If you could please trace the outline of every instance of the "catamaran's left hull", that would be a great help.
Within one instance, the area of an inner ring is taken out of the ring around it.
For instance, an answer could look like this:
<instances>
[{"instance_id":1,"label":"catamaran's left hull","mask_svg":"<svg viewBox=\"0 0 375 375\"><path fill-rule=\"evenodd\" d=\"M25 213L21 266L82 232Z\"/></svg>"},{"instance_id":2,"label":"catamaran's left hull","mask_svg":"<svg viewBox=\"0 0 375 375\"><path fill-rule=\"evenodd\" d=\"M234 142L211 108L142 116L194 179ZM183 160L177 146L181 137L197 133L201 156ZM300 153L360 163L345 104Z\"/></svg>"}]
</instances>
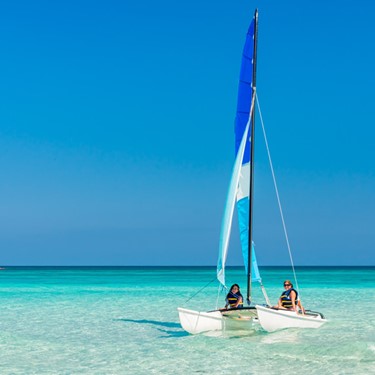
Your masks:
<instances>
[{"instance_id":1,"label":"catamaran's left hull","mask_svg":"<svg viewBox=\"0 0 375 375\"><path fill-rule=\"evenodd\" d=\"M184 330L191 334L196 334L209 331L214 331L222 329L222 316L219 311L207 312L201 312L182 308L178 308L179 316L181 325Z\"/></svg>"},{"instance_id":2,"label":"catamaran's left hull","mask_svg":"<svg viewBox=\"0 0 375 375\"><path fill-rule=\"evenodd\" d=\"M180 322L183 329L189 333L195 334L212 331L237 330L254 330L254 322L256 322L256 309L254 308L223 310L218 310L207 312L203 312L185 309L183 308L178 308Z\"/></svg>"}]
</instances>

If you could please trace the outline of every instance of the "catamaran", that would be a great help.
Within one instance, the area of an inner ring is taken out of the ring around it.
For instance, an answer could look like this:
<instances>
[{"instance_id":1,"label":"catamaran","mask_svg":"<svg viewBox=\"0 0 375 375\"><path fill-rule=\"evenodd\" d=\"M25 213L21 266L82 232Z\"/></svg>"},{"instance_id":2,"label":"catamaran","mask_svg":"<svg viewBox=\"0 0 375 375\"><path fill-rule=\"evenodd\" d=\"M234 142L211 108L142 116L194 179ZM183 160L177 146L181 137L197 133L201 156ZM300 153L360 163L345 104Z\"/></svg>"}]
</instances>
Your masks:
<instances>
[{"instance_id":1,"label":"catamaran","mask_svg":"<svg viewBox=\"0 0 375 375\"><path fill-rule=\"evenodd\" d=\"M208 331L241 329L242 330L252 330L259 324L265 330L270 332L280 329L296 327L297 328L317 328L326 322L322 314L312 311L298 312L284 309L280 309L272 307L262 282L257 263L253 240L253 207L254 185L254 152L255 118L255 104L260 108L256 93L256 68L258 29L258 11L256 10L248 30L243 52L238 91L237 111L235 123L235 142L236 156L229 187L222 223L219 246L219 255L217 267L217 278L221 286L226 290L225 269L235 207L237 207L242 251L247 279L247 290L246 301L249 306L225 309L218 309L206 312L191 310L184 308L178 308L179 317L181 325L188 333L195 334ZM291 253L281 206L264 127L262 122L263 130L281 216L290 257ZM252 282L258 282L266 303L254 305L251 300ZM296 279L293 263L292 264L294 275Z\"/></svg>"}]
</instances>

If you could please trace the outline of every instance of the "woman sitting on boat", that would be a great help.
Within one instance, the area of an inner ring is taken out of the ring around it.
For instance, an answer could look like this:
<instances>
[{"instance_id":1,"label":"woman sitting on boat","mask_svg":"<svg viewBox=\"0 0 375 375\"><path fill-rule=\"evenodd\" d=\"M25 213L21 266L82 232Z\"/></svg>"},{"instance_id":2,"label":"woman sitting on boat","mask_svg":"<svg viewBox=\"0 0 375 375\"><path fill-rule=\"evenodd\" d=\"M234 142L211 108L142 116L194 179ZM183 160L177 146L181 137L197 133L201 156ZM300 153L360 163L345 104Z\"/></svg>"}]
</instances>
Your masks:
<instances>
[{"instance_id":1,"label":"woman sitting on boat","mask_svg":"<svg viewBox=\"0 0 375 375\"><path fill-rule=\"evenodd\" d=\"M242 295L240 291L240 288L238 284L233 284L231 287L229 292L226 297L226 302L225 309L230 308L234 308L243 307L243 299Z\"/></svg>"},{"instance_id":2,"label":"woman sitting on boat","mask_svg":"<svg viewBox=\"0 0 375 375\"><path fill-rule=\"evenodd\" d=\"M302 311L304 310L299 300L298 299L298 293L293 287L293 285L290 280L285 280L284 283L284 288L287 288L286 289L281 295L278 302L278 306L274 306L277 308L281 309L285 309L297 311L299 306Z\"/></svg>"}]
</instances>

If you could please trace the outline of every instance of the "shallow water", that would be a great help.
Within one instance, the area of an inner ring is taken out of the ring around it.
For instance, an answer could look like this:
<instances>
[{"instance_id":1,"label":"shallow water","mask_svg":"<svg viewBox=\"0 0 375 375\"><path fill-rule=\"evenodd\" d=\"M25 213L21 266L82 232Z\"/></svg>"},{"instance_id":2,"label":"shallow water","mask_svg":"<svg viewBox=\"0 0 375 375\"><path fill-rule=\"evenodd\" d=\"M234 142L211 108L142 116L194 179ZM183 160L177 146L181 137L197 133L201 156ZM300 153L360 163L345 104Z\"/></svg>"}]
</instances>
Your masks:
<instances>
[{"instance_id":1,"label":"shallow water","mask_svg":"<svg viewBox=\"0 0 375 375\"><path fill-rule=\"evenodd\" d=\"M215 278L215 269L207 267L198 268L180 267L148 268L8 268L0 272L1 333L0 348L0 374L177 374L199 373L210 374L267 374L282 372L292 372L314 374L374 374L375 362L375 338L374 321L375 293L375 268L296 268L303 303L308 309L321 311L330 322L319 329L303 330L293 329L270 333L259 331L243 332L209 333L195 336L189 335L180 328L176 308L180 306L200 310L209 310L216 307L218 286L215 280L190 300L194 294ZM261 268L263 280L271 301L276 302L282 290L283 279L292 278L290 268ZM228 271L227 282L245 285L243 271L237 267ZM254 286L254 301L263 303L259 289ZM220 294L219 305L224 306L224 295Z\"/></svg>"}]
</instances>

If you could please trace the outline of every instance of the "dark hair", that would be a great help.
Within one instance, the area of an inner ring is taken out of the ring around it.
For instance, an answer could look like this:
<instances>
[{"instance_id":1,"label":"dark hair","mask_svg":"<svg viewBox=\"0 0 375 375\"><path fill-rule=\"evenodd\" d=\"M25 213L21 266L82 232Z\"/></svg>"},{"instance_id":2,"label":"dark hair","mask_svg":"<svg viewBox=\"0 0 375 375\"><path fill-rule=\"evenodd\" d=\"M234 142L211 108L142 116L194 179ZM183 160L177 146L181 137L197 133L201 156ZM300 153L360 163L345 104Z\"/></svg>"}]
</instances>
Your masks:
<instances>
[{"instance_id":1,"label":"dark hair","mask_svg":"<svg viewBox=\"0 0 375 375\"><path fill-rule=\"evenodd\" d=\"M242 295L240 291L240 288L238 284L233 284L230 288L229 292L226 297L227 299L231 296L234 295L232 296L240 297L238 296L242 297ZM238 292L236 294L232 293L232 289L235 287L239 288L238 289Z\"/></svg>"}]
</instances>

